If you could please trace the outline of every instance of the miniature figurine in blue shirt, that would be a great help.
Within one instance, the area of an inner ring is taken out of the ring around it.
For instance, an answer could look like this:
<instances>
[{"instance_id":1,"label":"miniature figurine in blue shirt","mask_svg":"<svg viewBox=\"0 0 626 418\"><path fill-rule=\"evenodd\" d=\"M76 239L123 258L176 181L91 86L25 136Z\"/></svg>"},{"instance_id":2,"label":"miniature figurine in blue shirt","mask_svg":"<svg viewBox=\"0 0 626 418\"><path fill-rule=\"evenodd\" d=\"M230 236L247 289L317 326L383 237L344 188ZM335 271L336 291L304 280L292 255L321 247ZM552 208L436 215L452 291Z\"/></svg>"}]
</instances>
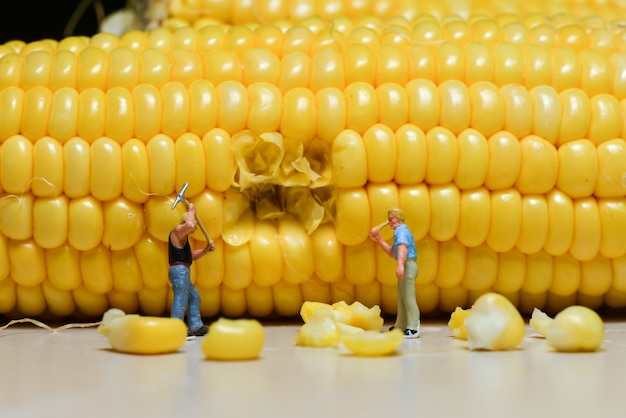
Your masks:
<instances>
[{"instance_id":1,"label":"miniature figurine in blue shirt","mask_svg":"<svg viewBox=\"0 0 626 418\"><path fill-rule=\"evenodd\" d=\"M399 329L404 330L405 338L416 338L420 336L420 312L416 301L415 282L418 273L417 258L417 252L413 235L404 222L405 216L403 211L397 207L388 211L388 223L394 231L394 238L392 246L383 240L380 231L380 227L376 227L371 230L369 235L379 244L388 255L396 260L396 276L398 280L397 293L397 314L395 323L391 329Z\"/></svg>"}]
</instances>

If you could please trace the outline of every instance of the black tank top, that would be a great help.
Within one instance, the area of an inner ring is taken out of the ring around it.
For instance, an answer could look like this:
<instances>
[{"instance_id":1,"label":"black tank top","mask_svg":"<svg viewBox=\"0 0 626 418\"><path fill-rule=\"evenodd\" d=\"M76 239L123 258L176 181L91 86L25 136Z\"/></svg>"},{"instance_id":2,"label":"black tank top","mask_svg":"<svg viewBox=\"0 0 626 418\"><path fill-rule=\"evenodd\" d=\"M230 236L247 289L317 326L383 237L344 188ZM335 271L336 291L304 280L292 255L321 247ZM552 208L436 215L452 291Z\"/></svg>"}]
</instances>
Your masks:
<instances>
[{"instance_id":1,"label":"black tank top","mask_svg":"<svg viewBox=\"0 0 626 418\"><path fill-rule=\"evenodd\" d=\"M168 252L169 262L170 266L177 262L182 262L191 265L193 260L191 252L191 249L188 238L185 245L182 249L175 246L172 242L171 235L168 238Z\"/></svg>"}]
</instances>

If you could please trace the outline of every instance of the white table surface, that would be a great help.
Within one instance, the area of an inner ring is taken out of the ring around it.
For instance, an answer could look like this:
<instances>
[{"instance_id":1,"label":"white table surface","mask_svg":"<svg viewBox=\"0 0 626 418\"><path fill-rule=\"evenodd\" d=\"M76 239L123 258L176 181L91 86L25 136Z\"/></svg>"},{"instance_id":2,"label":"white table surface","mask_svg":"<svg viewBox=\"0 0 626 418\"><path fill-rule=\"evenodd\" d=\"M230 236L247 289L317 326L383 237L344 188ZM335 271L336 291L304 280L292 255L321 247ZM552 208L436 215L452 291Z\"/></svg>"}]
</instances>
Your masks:
<instances>
[{"instance_id":1,"label":"white table surface","mask_svg":"<svg viewBox=\"0 0 626 418\"><path fill-rule=\"evenodd\" d=\"M118 353L111 350L108 340L93 328L67 329L55 332L29 325L14 325L0 332L0 416L4 418L33 417L67 418L82 417L144 417L148 418L171 417L381 417L626 417L626 321L606 321L606 341L601 352L576 354L556 353L528 325L525 339L517 350L506 352L467 351L465 342L453 339L444 320L422 320L422 338L405 341L396 355L376 358L354 357L345 348L321 349L294 346L294 336L302 323L265 323L266 341L260 358L252 361L224 362L204 360L200 346L201 338L189 339L179 352L167 355L143 356Z\"/></svg>"}]
</instances>

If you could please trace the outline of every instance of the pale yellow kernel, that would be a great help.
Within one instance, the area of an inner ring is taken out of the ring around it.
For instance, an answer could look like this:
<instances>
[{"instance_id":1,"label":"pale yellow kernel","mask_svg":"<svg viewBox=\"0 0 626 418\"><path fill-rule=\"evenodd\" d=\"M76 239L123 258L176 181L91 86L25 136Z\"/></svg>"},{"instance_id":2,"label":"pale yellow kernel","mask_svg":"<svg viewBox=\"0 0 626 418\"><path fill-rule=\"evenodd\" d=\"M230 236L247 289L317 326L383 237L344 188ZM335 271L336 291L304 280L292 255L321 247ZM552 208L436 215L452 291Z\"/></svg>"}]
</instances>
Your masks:
<instances>
[{"instance_id":1,"label":"pale yellow kernel","mask_svg":"<svg viewBox=\"0 0 626 418\"><path fill-rule=\"evenodd\" d=\"M583 351L590 352L600 350L604 340L604 324L600 316L593 310L584 306L575 305L564 309L556 315L551 326L547 331L546 336L547 343L558 351L569 352Z\"/></svg>"},{"instance_id":2,"label":"pale yellow kernel","mask_svg":"<svg viewBox=\"0 0 626 418\"><path fill-rule=\"evenodd\" d=\"M523 340L525 333L525 323L519 312L511 302L502 295L494 293L486 293L478 298L472 307L470 313L464 321L467 332L469 350L511 350L518 346Z\"/></svg>"}]
</instances>

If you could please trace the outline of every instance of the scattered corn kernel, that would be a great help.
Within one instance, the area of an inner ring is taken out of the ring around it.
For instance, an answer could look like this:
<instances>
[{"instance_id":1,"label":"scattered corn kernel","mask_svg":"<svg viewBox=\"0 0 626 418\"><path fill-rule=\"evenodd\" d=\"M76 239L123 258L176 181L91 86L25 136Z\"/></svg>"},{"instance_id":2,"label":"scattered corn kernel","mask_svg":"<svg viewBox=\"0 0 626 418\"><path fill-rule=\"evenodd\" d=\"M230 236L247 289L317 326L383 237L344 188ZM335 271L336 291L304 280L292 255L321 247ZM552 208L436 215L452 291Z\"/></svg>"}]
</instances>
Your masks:
<instances>
[{"instance_id":1,"label":"scattered corn kernel","mask_svg":"<svg viewBox=\"0 0 626 418\"><path fill-rule=\"evenodd\" d=\"M259 321L252 319L234 319L220 318L210 325L208 334L203 338L201 347L204 354L207 359L216 360L249 360L258 358L264 345L265 335L263 327Z\"/></svg>"},{"instance_id":2,"label":"scattered corn kernel","mask_svg":"<svg viewBox=\"0 0 626 418\"><path fill-rule=\"evenodd\" d=\"M301 346L323 348L335 348L339 344L341 333L341 329L335 319L333 310L321 308L316 310L305 324L299 330L295 337L296 345Z\"/></svg>"},{"instance_id":3,"label":"scattered corn kernel","mask_svg":"<svg viewBox=\"0 0 626 418\"><path fill-rule=\"evenodd\" d=\"M467 340L468 336L467 330L465 326L465 320L469 315L472 309L463 309L460 307L456 307L455 311L451 315L448 326L452 332L453 337L462 340Z\"/></svg>"},{"instance_id":4,"label":"scattered corn kernel","mask_svg":"<svg viewBox=\"0 0 626 418\"><path fill-rule=\"evenodd\" d=\"M333 303L332 308L341 312L345 312L349 314L349 320L346 324L366 330L380 331L383 325L384 321L381 315L381 310L379 306L375 305L370 308L357 301L356 301L349 305L344 301Z\"/></svg>"},{"instance_id":5,"label":"scattered corn kernel","mask_svg":"<svg viewBox=\"0 0 626 418\"><path fill-rule=\"evenodd\" d=\"M486 293L479 297L473 305L469 314L465 320L469 350L510 350L520 344L524 337L525 331L525 324L521 315L514 305L505 297L496 293Z\"/></svg>"},{"instance_id":6,"label":"scattered corn kernel","mask_svg":"<svg viewBox=\"0 0 626 418\"><path fill-rule=\"evenodd\" d=\"M339 326L342 335L345 334L349 334L362 332L365 331L361 328L354 326L346 324L342 322L337 321L337 325Z\"/></svg>"},{"instance_id":7,"label":"scattered corn kernel","mask_svg":"<svg viewBox=\"0 0 626 418\"><path fill-rule=\"evenodd\" d=\"M378 331L382 328L384 321L381 315L381 309L377 304L370 308L360 302L356 301L349 305L345 301L341 301L330 304L320 302L306 301L301 306L300 314L304 322L308 322L311 317L317 310L324 309L332 311L335 321L339 324L345 325L344 329L357 328L363 330L371 330Z\"/></svg>"},{"instance_id":8,"label":"scattered corn kernel","mask_svg":"<svg viewBox=\"0 0 626 418\"><path fill-rule=\"evenodd\" d=\"M109 343L117 351L134 354L160 354L174 352L181 348L187 337L187 325L179 319L175 318L147 316L142 316L134 314L126 315L121 309L110 309L104 313L102 321L98 328L98 332L108 337Z\"/></svg>"},{"instance_id":9,"label":"scattered corn kernel","mask_svg":"<svg viewBox=\"0 0 626 418\"><path fill-rule=\"evenodd\" d=\"M547 332L551 327L553 323L553 318L549 317L547 314L536 308L534 308L531 318L529 322L530 326L544 337L546 337Z\"/></svg>"},{"instance_id":10,"label":"scattered corn kernel","mask_svg":"<svg viewBox=\"0 0 626 418\"><path fill-rule=\"evenodd\" d=\"M344 334L341 337L341 341L345 347L349 349L354 354L358 356L367 356L369 357L389 355L395 352L402 343L404 339L404 335L402 331L395 329L393 331L387 332L381 332L369 330L354 333Z\"/></svg>"},{"instance_id":11,"label":"scattered corn kernel","mask_svg":"<svg viewBox=\"0 0 626 418\"><path fill-rule=\"evenodd\" d=\"M313 315L318 309L327 309L332 310L332 305L326 303L311 301L305 301L302 305L300 311L300 315L304 322L307 323Z\"/></svg>"},{"instance_id":12,"label":"scattered corn kernel","mask_svg":"<svg viewBox=\"0 0 626 418\"><path fill-rule=\"evenodd\" d=\"M604 340L604 325L600 316L593 310L584 306L575 305L566 308L557 314L554 319L546 334L546 339L549 345L558 351L567 352L575 352L579 351L588 352L599 350Z\"/></svg>"}]
</instances>

